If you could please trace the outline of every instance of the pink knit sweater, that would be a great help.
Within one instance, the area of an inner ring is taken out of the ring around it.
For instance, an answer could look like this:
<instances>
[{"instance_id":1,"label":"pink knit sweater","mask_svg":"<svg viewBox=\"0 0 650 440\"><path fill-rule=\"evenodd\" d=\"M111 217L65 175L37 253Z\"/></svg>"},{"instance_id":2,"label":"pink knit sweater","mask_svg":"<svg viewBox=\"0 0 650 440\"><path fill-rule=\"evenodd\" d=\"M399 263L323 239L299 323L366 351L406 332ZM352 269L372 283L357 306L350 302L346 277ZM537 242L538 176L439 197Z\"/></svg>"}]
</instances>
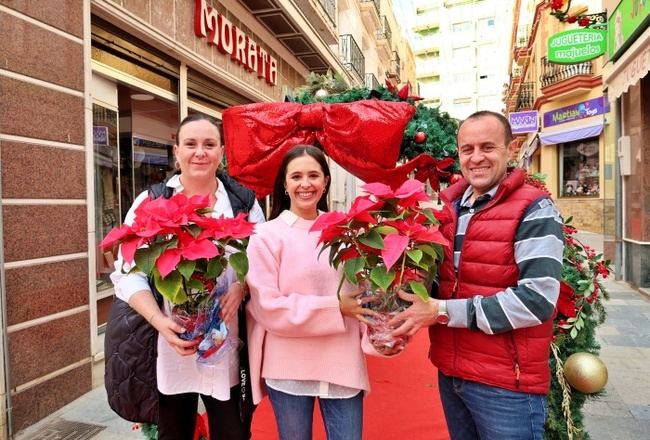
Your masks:
<instances>
[{"instance_id":1,"label":"pink knit sweater","mask_svg":"<svg viewBox=\"0 0 650 440\"><path fill-rule=\"evenodd\" d=\"M320 248L317 244L319 233L309 233L312 223L285 210L277 219L256 226L256 234L252 236L248 247L249 269L247 280L251 290L251 299L247 305L251 380L254 402L258 403L263 397L263 378L322 381L368 391L369 385L365 359L362 349L360 325L358 321L341 315L336 294L341 274L330 266L325 252L318 258ZM354 288L346 283L342 289Z\"/></svg>"}]
</instances>

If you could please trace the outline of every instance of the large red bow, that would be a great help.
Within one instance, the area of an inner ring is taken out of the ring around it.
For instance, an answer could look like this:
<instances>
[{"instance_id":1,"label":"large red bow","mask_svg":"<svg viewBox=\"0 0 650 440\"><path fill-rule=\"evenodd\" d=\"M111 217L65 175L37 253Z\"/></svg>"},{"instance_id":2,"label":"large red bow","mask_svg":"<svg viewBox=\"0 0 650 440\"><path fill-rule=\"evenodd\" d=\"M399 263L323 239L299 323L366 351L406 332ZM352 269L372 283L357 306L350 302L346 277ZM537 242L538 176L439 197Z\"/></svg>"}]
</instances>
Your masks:
<instances>
[{"instance_id":1,"label":"large red bow","mask_svg":"<svg viewBox=\"0 0 650 440\"><path fill-rule=\"evenodd\" d=\"M436 161L431 157L422 160L423 154L407 164L396 168L405 127L416 109L408 103L370 100L362 100L349 103L333 104L318 103L305 105L297 103L260 103L232 107L223 113L226 152L229 174L256 192L259 198L270 193L281 161L286 152L298 144L313 145L317 139L328 156L352 174L367 182L383 182L395 187L407 179L409 173L415 169L435 167Z\"/></svg>"}]
</instances>

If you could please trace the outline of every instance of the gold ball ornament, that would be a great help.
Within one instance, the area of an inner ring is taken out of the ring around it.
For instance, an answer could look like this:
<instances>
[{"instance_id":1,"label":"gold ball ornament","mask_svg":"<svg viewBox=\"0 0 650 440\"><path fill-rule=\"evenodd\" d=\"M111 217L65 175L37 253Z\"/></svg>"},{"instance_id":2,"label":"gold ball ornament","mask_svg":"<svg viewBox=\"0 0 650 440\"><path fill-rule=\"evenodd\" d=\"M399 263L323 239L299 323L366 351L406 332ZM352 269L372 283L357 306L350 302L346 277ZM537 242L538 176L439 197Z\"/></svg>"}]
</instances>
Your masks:
<instances>
[{"instance_id":1,"label":"gold ball ornament","mask_svg":"<svg viewBox=\"0 0 650 440\"><path fill-rule=\"evenodd\" d=\"M325 89L323 88L321 88L315 92L315 95L314 95L317 100L321 100L324 99L329 96L329 92Z\"/></svg>"},{"instance_id":2,"label":"gold ball ornament","mask_svg":"<svg viewBox=\"0 0 650 440\"><path fill-rule=\"evenodd\" d=\"M567 381L573 388L583 393L588 394L596 393L602 390L606 384L608 379L608 373L607 368L600 358L592 354L585 352L577 352L568 357L564 363L564 374Z\"/></svg>"}]
</instances>

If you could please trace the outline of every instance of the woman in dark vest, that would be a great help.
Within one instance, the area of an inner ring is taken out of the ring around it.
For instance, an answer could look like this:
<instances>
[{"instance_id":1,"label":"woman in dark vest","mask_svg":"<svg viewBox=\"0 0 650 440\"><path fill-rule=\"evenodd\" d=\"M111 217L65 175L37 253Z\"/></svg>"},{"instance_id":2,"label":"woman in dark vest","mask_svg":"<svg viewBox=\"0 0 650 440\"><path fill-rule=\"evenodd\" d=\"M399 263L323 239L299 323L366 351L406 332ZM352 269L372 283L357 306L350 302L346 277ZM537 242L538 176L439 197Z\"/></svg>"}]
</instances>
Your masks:
<instances>
[{"instance_id":1,"label":"woman in dark vest","mask_svg":"<svg viewBox=\"0 0 650 440\"><path fill-rule=\"evenodd\" d=\"M168 316L169 304L165 304L162 311L155 300L146 277L141 273L126 274L121 270L123 262L119 257L116 266L117 270L111 275L117 297L125 301L151 324L158 332L157 385L159 393L159 414L158 431L160 440L183 440L193 438L199 394L207 411L211 438L237 440L250 438L250 419L241 421L239 404L239 373L238 352L234 350L221 357L213 368L198 368L195 354L197 347L195 342L183 340L178 335L184 330ZM178 129L174 151L176 166L180 171L160 187L141 193L135 200L125 219L125 223L133 222L135 209L149 194L169 196L180 192L189 197L196 195L208 195L216 216L232 217L239 212L248 212L248 220L257 223L265 221L263 212L251 191L238 184L223 173L216 174L224 155L219 128L215 119L204 115L196 114L187 117L182 121ZM236 281L231 284L221 303L224 319L230 330L229 336L238 341L237 311L245 295L245 287Z\"/></svg>"}]
</instances>

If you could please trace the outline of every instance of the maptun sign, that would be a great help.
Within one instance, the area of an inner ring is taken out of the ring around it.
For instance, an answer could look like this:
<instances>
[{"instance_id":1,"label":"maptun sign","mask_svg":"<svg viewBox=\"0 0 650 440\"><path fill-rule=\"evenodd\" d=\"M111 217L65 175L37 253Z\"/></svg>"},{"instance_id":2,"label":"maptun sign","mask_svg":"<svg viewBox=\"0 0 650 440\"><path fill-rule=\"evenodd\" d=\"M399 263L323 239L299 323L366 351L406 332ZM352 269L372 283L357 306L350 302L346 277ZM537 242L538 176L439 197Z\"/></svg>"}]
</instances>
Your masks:
<instances>
[{"instance_id":1,"label":"maptun sign","mask_svg":"<svg viewBox=\"0 0 650 440\"><path fill-rule=\"evenodd\" d=\"M585 28L571 30L559 33L552 36L548 39L548 61L560 64L572 64L590 60L602 55L606 51L607 45L607 30L602 30Z\"/></svg>"}]
</instances>

